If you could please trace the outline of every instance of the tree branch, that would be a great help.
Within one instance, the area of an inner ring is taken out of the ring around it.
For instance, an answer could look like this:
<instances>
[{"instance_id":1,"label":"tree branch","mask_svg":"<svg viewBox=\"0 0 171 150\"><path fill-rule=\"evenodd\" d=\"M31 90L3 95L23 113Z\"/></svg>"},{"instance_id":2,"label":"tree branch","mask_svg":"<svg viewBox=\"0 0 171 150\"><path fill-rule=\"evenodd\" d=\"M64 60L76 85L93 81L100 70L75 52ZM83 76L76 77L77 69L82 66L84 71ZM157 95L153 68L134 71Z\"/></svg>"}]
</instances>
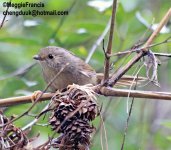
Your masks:
<instances>
[{"instance_id":1,"label":"tree branch","mask_svg":"<svg viewBox=\"0 0 171 150\"><path fill-rule=\"evenodd\" d=\"M32 95L28 95L30 96L26 96L14 97L2 99L0 99L0 107L5 107L19 104L30 103L32 102ZM40 99L39 102L42 101L50 99L54 94L55 93L44 93Z\"/></svg>"},{"instance_id":2,"label":"tree branch","mask_svg":"<svg viewBox=\"0 0 171 150\"><path fill-rule=\"evenodd\" d=\"M129 97L141 98L145 98L159 100L171 100L171 93L167 92L163 92L151 91L146 91L134 90L118 89L107 87L101 87L99 92L100 92L101 95L108 96L123 97L127 97L128 95L129 94L130 94Z\"/></svg>"},{"instance_id":3,"label":"tree branch","mask_svg":"<svg viewBox=\"0 0 171 150\"><path fill-rule=\"evenodd\" d=\"M144 47L148 47L150 44L151 46L151 44L156 36L158 35L158 32L159 34L164 25L166 25L168 21L171 16L171 7L163 18L158 26L158 27L152 34L145 44ZM144 49L144 51L147 51L147 49Z\"/></svg>"},{"instance_id":4,"label":"tree branch","mask_svg":"<svg viewBox=\"0 0 171 150\"><path fill-rule=\"evenodd\" d=\"M130 97L141 98L145 98L157 100L171 100L171 93L167 92L148 91L133 90L119 89L118 89L107 87L100 87L96 86L92 89L96 92L98 92L98 94L106 96L124 97L127 97L129 93L130 95ZM5 107L14 105L27 103L31 103L32 95L28 96L26 96L14 97L10 98L0 99L0 107ZM55 93L44 93L40 99L39 98L39 102L51 99L54 94Z\"/></svg>"},{"instance_id":5,"label":"tree branch","mask_svg":"<svg viewBox=\"0 0 171 150\"><path fill-rule=\"evenodd\" d=\"M112 13L111 21L110 30L109 39L107 49L107 51L105 52L109 57L105 57L105 61L104 76L104 81L103 79L104 83L109 77L110 62L110 57L111 53L112 49L113 36L115 23L115 19L117 6L117 0L113 0Z\"/></svg>"},{"instance_id":6,"label":"tree branch","mask_svg":"<svg viewBox=\"0 0 171 150\"><path fill-rule=\"evenodd\" d=\"M131 49L119 52L115 53L110 55L110 57L117 56L124 56L130 53L137 52L141 51L144 47L140 47L132 49ZM161 42L149 45L147 48L150 48L160 45L167 43L171 43L171 40L168 39L171 39L171 36L168 37L168 38ZM154 55L157 56L171 57L171 54L164 53L160 53L154 52Z\"/></svg>"},{"instance_id":7,"label":"tree branch","mask_svg":"<svg viewBox=\"0 0 171 150\"><path fill-rule=\"evenodd\" d=\"M168 21L171 15L171 8L170 8L161 21L157 28L152 34L144 45L143 47L145 47L139 52L141 53L139 53L135 56L123 67L122 67L114 74L112 76L108 83L109 86L113 86L128 70L138 61L145 55L148 50L148 48L154 39L160 31L162 28Z\"/></svg>"}]
</instances>

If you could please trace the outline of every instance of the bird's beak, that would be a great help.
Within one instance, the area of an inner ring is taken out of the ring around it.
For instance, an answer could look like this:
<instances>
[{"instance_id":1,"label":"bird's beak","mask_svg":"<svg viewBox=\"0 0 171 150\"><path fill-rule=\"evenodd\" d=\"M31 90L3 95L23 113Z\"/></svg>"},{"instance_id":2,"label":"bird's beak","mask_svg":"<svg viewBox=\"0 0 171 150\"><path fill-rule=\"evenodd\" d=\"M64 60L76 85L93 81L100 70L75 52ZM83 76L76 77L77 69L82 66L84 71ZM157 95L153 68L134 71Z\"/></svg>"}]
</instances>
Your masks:
<instances>
[{"instance_id":1,"label":"bird's beak","mask_svg":"<svg viewBox=\"0 0 171 150\"><path fill-rule=\"evenodd\" d=\"M37 55L35 55L34 54L33 59L41 61L42 60L41 56Z\"/></svg>"}]
</instances>

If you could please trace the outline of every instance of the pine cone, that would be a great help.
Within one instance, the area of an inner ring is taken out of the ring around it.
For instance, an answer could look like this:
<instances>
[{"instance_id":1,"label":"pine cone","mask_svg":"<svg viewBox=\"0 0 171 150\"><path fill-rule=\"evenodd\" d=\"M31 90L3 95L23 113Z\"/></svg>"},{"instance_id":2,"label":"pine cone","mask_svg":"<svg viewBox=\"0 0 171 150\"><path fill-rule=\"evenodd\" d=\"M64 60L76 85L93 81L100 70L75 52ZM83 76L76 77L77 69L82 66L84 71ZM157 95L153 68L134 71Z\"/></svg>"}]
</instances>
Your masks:
<instances>
[{"instance_id":1,"label":"pine cone","mask_svg":"<svg viewBox=\"0 0 171 150\"><path fill-rule=\"evenodd\" d=\"M88 144L89 146L90 142L90 134L94 131L94 127L90 126L89 121L85 119L85 120L78 119L75 121L67 127L64 133L64 134L68 136L71 141L74 140L75 144L76 142L78 146L79 143L84 144Z\"/></svg>"},{"instance_id":2,"label":"pine cone","mask_svg":"<svg viewBox=\"0 0 171 150\"><path fill-rule=\"evenodd\" d=\"M90 125L90 121L92 121L97 115L98 111L98 107L96 103L96 96L95 98L94 93L90 88L86 86L70 85L66 89L62 91L58 91L53 98L52 98L50 107L53 109L49 122L52 127L52 130L54 130L59 133L62 133L62 136L55 140L54 141L52 145L54 148L58 148L61 150L63 149L68 150L87 150L89 149L90 141L90 136L93 132L95 128L94 127Z\"/></svg>"},{"instance_id":3,"label":"pine cone","mask_svg":"<svg viewBox=\"0 0 171 150\"><path fill-rule=\"evenodd\" d=\"M11 123L10 123L6 125L4 125L10 121L11 120L6 117L6 115L5 117L1 111L0 113L0 126L3 126L1 127L0 128L0 149L6 149L15 150L20 149L24 150L25 148L23 147L26 147L29 142L29 141L26 136L21 129L17 128Z\"/></svg>"},{"instance_id":4,"label":"pine cone","mask_svg":"<svg viewBox=\"0 0 171 150\"><path fill-rule=\"evenodd\" d=\"M90 144L90 135L94 130L95 129L94 127L89 125L89 121L87 120L83 120L79 119L75 121L67 127L63 135L58 138L57 139L53 141L53 147L68 150L77 150L88 149L88 148Z\"/></svg>"},{"instance_id":5,"label":"pine cone","mask_svg":"<svg viewBox=\"0 0 171 150\"><path fill-rule=\"evenodd\" d=\"M52 129L57 131L59 133L64 133L67 126L71 124L74 121L78 119L83 119L81 120L87 119L90 121L94 119L97 115L98 110L96 102L94 98L90 93L93 94L92 91L87 91L90 89L86 89L80 88L82 86L78 86L74 85L73 86L69 86L66 91L60 92L58 91L55 96L53 96L51 104L51 106L53 109L53 111L49 122L51 126L52 124ZM77 109L79 108L80 107L79 111L76 112L73 116L66 120L67 117L73 112ZM64 121L65 119L65 123L63 123ZM79 106L82 105L82 107Z\"/></svg>"}]
</instances>

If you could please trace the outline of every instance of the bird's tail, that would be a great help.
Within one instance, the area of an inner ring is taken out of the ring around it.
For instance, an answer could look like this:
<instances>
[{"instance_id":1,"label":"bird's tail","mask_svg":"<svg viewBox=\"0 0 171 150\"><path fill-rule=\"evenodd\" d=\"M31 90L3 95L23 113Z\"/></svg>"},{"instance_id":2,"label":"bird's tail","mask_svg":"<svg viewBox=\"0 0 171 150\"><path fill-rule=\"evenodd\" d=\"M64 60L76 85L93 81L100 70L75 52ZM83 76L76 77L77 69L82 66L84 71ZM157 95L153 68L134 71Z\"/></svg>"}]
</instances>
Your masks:
<instances>
[{"instance_id":1,"label":"bird's tail","mask_svg":"<svg viewBox=\"0 0 171 150\"><path fill-rule=\"evenodd\" d=\"M119 79L117 83L116 82L115 86L120 86L125 87L137 84L141 84L145 82L146 80L147 82L147 78L139 76L138 77L138 78L134 76L129 75L125 75L120 78L122 79ZM97 82L99 85L102 81L104 76L103 73L97 73Z\"/></svg>"}]
</instances>

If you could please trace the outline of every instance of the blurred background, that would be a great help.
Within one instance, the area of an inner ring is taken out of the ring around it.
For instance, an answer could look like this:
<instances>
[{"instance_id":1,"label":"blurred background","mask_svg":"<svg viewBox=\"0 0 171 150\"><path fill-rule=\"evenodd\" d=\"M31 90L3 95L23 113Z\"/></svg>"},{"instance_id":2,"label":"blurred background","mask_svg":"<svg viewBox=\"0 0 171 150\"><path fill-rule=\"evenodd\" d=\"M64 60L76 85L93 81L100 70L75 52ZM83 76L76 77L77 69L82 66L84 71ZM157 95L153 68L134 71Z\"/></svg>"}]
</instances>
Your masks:
<instances>
[{"instance_id":1,"label":"blurred background","mask_svg":"<svg viewBox=\"0 0 171 150\"><path fill-rule=\"evenodd\" d=\"M106 28L111 16L112 4L112 0L48 0L31 0L28 2L41 2L45 4L45 8L22 8L19 10L32 10L36 9L43 10L68 10L69 14L65 16L17 16L7 16L3 26L0 31L0 98L4 98L31 94L37 90L43 90L45 86L39 65L34 65L35 61L31 58L39 52L40 48L51 45L63 47L71 51L83 59L86 59L91 49ZM158 101L147 99L136 99L134 103L125 143L125 150L171 150L171 102L162 100ZM171 6L171 0L120 0L118 4L114 37L113 44L113 53L129 49L139 43L143 43L149 36ZM105 127L107 134L107 143L110 150L116 150L121 148L127 116L128 116L126 109L127 103L127 98L117 98L113 97L112 100L104 97L99 97L98 100L100 107L102 104L102 113L105 112ZM171 73L171 59L164 57L160 57L161 63L158 69L158 75L160 88L151 83L137 89L146 90L171 92L171 83L170 79ZM104 56L102 42L97 48L89 62L97 71L102 72L104 64ZM53 135L49 126L42 126L34 125L29 136L34 137L40 132L39 141L34 145L39 145L47 140L49 135ZM21 105L13 106L5 109L5 113L8 117L12 115L18 115L25 111L32 104L23 104ZM167 39L171 34L171 20L170 20L153 43L158 43ZM104 134L103 127L94 136L91 149L96 150L101 149L100 137L103 136L103 145L105 145ZM112 57L112 68L111 73L119 67L127 62L131 57L122 58ZM171 53L171 43L167 43L151 48L153 52ZM34 118L30 116L25 116L14 123L19 127L26 125ZM41 102L35 106L31 113L34 115L38 114L48 102ZM3 11L7 10L2 4L7 0L0 0L0 23L3 19ZM130 70L128 74L132 74L144 62L139 62ZM93 123L97 130L100 122L100 116ZM141 68L140 75L145 77L145 68ZM108 40L108 33L104 38L104 44L106 47ZM41 118L39 123L47 123L47 119ZM25 2L25 0L12 0L13 3ZM14 8L9 8L9 10L18 10Z\"/></svg>"}]
</instances>

